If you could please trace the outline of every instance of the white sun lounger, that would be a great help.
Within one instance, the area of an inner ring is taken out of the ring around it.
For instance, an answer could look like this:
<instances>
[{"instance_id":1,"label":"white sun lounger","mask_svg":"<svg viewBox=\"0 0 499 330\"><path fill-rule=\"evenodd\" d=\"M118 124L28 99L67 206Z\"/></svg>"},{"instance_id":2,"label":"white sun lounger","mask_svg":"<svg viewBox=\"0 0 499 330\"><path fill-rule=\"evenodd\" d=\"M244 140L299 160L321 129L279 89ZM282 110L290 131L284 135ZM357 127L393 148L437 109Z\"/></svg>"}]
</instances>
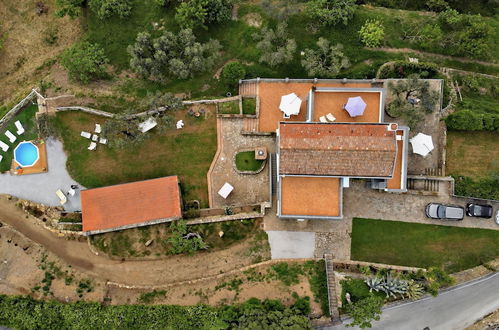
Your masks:
<instances>
[{"instance_id":1,"label":"white sun lounger","mask_svg":"<svg viewBox=\"0 0 499 330\"><path fill-rule=\"evenodd\" d=\"M67 202L67 198L63 192L60 189L56 191L56 195L58 196L60 200L60 204L63 205Z\"/></svg>"},{"instance_id":2,"label":"white sun lounger","mask_svg":"<svg viewBox=\"0 0 499 330\"><path fill-rule=\"evenodd\" d=\"M326 116L321 116L319 119L321 123L327 123L328 122L326 118L324 117Z\"/></svg>"},{"instance_id":3,"label":"white sun lounger","mask_svg":"<svg viewBox=\"0 0 499 330\"><path fill-rule=\"evenodd\" d=\"M329 113L326 115L326 119L330 122L333 122L337 119L331 114L333 113Z\"/></svg>"},{"instance_id":4,"label":"white sun lounger","mask_svg":"<svg viewBox=\"0 0 499 330\"><path fill-rule=\"evenodd\" d=\"M9 148L9 146L2 141L0 139L0 148L1 148L3 152L7 152Z\"/></svg>"},{"instance_id":5,"label":"white sun lounger","mask_svg":"<svg viewBox=\"0 0 499 330\"><path fill-rule=\"evenodd\" d=\"M1 154L0 157L0 163L3 159L3 156Z\"/></svg>"},{"instance_id":6,"label":"white sun lounger","mask_svg":"<svg viewBox=\"0 0 499 330\"><path fill-rule=\"evenodd\" d=\"M100 138L99 141L99 143L104 144L104 145L107 144L107 139L103 138Z\"/></svg>"},{"instance_id":7,"label":"white sun lounger","mask_svg":"<svg viewBox=\"0 0 499 330\"><path fill-rule=\"evenodd\" d=\"M94 132L98 134L101 133L102 129L100 124L95 124L95 130Z\"/></svg>"},{"instance_id":8,"label":"white sun lounger","mask_svg":"<svg viewBox=\"0 0 499 330\"><path fill-rule=\"evenodd\" d=\"M20 121L17 121L16 120L15 125L17 129L17 135L20 135L24 133L25 131L25 130Z\"/></svg>"},{"instance_id":9,"label":"white sun lounger","mask_svg":"<svg viewBox=\"0 0 499 330\"><path fill-rule=\"evenodd\" d=\"M88 150L95 150L97 146L98 145L94 142L91 142L90 147L89 145Z\"/></svg>"},{"instance_id":10,"label":"white sun lounger","mask_svg":"<svg viewBox=\"0 0 499 330\"><path fill-rule=\"evenodd\" d=\"M10 143L11 143L15 142L17 138L16 137L13 133L8 130L5 133L5 134L9 139Z\"/></svg>"},{"instance_id":11,"label":"white sun lounger","mask_svg":"<svg viewBox=\"0 0 499 330\"><path fill-rule=\"evenodd\" d=\"M88 132L82 131L80 135L85 138L90 139L92 135L92 134Z\"/></svg>"}]
</instances>

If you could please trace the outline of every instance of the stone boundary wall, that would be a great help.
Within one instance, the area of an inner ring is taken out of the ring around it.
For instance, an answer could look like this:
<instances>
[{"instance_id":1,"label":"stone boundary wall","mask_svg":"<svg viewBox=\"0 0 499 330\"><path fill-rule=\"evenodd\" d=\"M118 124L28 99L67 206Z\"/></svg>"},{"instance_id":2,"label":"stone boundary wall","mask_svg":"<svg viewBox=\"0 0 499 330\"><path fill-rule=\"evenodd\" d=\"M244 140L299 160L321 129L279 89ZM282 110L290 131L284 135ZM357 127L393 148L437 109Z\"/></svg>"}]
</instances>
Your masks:
<instances>
[{"instance_id":1,"label":"stone boundary wall","mask_svg":"<svg viewBox=\"0 0 499 330\"><path fill-rule=\"evenodd\" d=\"M191 225L211 223L221 222L228 221L243 220L247 219L260 218L264 216L264 212L242 212L244 213L232 214L233 215L214 216L202 217L189 220L186 221L187 225ZM260 206L261 210L264 210L263 206Z\"/></svg>"},{"instance_id":2,"label":"stone boundary wall","mask_svg":"<svg viewBox=\"0 0 499 330\"><path fill-rule=\"evenodd\" d=\"M139 290L148 290L165 289L177 286L193 284L200 283L200 282L224 278L232 275L239 274L250 269L257 268L261 266L270 265L282 262L303 262L313 260L318 261L323 259L321 258L306 258L304 259L274 259L265 261L255 264L250 265L237 269L224 273L195 279L169 283L162 285L153 285L149 286L141 285L129 285L110 281L106 282L106 285L113 286L124 289Z\"/></svg>"},{"instance_id":3,"label":"stone boundary wall","mask_svg":"<svg viewBox=\"0 0 499 330\"><path fill-rule=\"evenodd\" d=\"M423 268L392 265L377 263L361 261L348 260L340 259L333 259L334 266L347 268L360 266L363 267L367 266L368 267L372 267L378 269L389 269L397 271L404 271L415 272L419 270L427 271Z\"/></svg>"},{"instance_id":4,"label":"stone boundary wall","mask_svg":"<svg viewBox=\"0 0 499 330\"><path fill-rule=\"evenodd\" d=\"M10 124L10 120L22 111L27 104L35 97L37 96L37 92L36 90L32 90L29 94L12 108L0 119L0 132L4 129Z\"/></svg>"}]
</instances>

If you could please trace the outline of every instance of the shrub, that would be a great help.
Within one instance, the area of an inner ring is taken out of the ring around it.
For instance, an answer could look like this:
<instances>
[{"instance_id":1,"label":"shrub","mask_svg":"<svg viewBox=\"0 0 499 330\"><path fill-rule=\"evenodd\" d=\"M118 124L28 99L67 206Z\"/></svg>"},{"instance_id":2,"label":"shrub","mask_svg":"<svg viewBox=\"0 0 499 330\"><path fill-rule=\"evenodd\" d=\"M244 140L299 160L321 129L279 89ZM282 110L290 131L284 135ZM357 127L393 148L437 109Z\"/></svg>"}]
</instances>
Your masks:
<instances>
[{"instance_id":1,"label":"shrub","mask_svg":"<svg viewBox=\"0 0 499 330\"><path fill-rule=\"evenodd\" d=\"M327 278L325 264L325 260L321 260L316 262L312 261L310 262L312 267L311 272L309 275L309 282L310 286L315 298L316 302L320 303L322 311L325 315L330 316L328 295Z\"/></svg>"},{"instance_id":2,"label":"shrub","mask_svg":"<svg viewBox=\"0 0 499 330\"><path fill-rule=\"evenodd\" d=\"M227 64L226 64L223 69L220 77L223 82L227 85L231 87L236 86L239 82L239 80L244 79L244 78L246 74L245 66L239 62L232 62Z\"/></svg>"},{"instance_id":3,"label":"shrub","mask_svg":"<svg viewBox=\"0 0 499 330\"><path fill-rule=\"evenodd\" d=\"M275 275L277 279L287 286L294 284L299 284L299 275L303 275L303 270L299 264L291 264L291 265L286 262L282 262L272 266L271 268Z\"/></svg>"},{"instance_id":4,"label":"shrub","mask_svg":"<svg viewBox=\"0 0 499 330\"><path fill-rule=\"evenodd\" d=\"M499 200L499 189L496 188L499 186L499 175L492 175L492 176L476 180L469 177L458 176L454 176L455 182L455 194L459 196L471 197L488 199Z\"/></svg>"},{"instance_id":5,"label":"shrub","mask_svg":"<svg viewBox=\"0 0 499 330\"><path fill-rule=\"evenodd\" d=\"M186 79L192 77L209 69L213 66L219 54L220 46L219 42L211 39L204 43L197 42L192 30L188 29L184 29L177 33L166 31L160 37L153 39L149 33L143 32L138 34L135 44L128 47L128 51L131 56L130 65L133 70L143 76L152 80L164 80L168 77L173 77L182 79Z\"/></svg>"},{"instance_id":6,"label":"shrub","mask_svg":"<svg viewBox=\"0 0 499 330\"><path fill-rule=\"evenodd\" d=\"M89 5L91 9L95 12L100 19L104 19L109 18L115 16L122 18L124 18L130 15L132 7L130 0L89 0Z\"/></svg>"},{"instance_id":7,"label":"shrub","mask_svg":"<svg viewBox=\"0 0 499 330\"><path fill-rule=\"evenodd\" d=\"M233 0L190 0L179 3L181 4L177 8L177 12L175 16L175 19L182 28L191 28L202 27L206 28L206 25L214 23L220 23L230 20L233 3Z\"/></svg>"},{"instance_id":8,"label":"shrub","mask_svg":"<svg viewBox=\"0 0 499 330\"><path fill-rule=\"evenodd\" d=\"M345 308L347 312L350 316L353 319L351 323L347 325L349 327L358 326L361 328L372 327L371 320L379 320L382 312L381 309L384 303L384 299L371 294L367 297L351 304L347 304Z\"/></svg>"},{"instance_id":9,"label":"shrub","mask_svg":"<svg viewBox=\"0 0 499 330\"><path fill-rule=\"evenodd\" d=\"M207 248L206 244L205 244L200 236L195 234L191 237L186 237L188 233L188 228L186 223L184 220L180 220L171 223L170 226L172 234L168 241L171 245L170 253L174 254L178 254L187 253L191 254L198 250Z\"/></svg>"},{"instance_id":10,"label":"shrub","mask_svg":"<svg viewBox=\"0 0 499 330\"><path fill-rule=\"evenodd\" d=\"M267 63L272 67L291 62L291 61L296 50L296 43L294 39L289 38L286 29L288 24L284 23L279 23L275 31L270 28L262 28L261 32L253 34L253 38L259 42L256 45L257 49L262 53L259 60L262 63Z\"/></svg>"},{"instance_id":11,"label":"shrub","mask_svg":"<svg viewBox=\"0 0 499 330\"><path fill-rule=\"evenodd\" d=\"M400 60L392 62L392 65L386 65L381 68L377 74L377 78L383 79L392 78L404 78L408 77L413 74L417 74L424 78L428 79L433 78L437 76L439 72L439 68L435 63L424 62L414 63Z\"/></svg>"},{"instance_id":12,"label":"shrub","mask_svg":"<svg viewBox=\"0 0 499 330\"><path fill-rule=\"evenodd\" d=\"M305 13L311 20L317 21L322 25L330 26L342 23L347 26L348 21L352 18L356 8L355 0L312 0L306 3Z\"/></svg>"},{"instance_id":13,"label":"shrub","mask_svg":"<svg viewBox=\"0 0 499 330\"><path fill-rule=\"evenodd\" d=\"M63 17L67 15L68 16L73 19L80 15L81 11L83 5L85 0L56 0L55 4L56 4L57 9L55 13L56 16Z\"/></svg>"},{"instance_id":14,"label":"shrub","mask_svg":"<svg viewBox=\"0 0 499 330\"><path fill-rule=\"evenodd\" d=\"M350 64L348 59L343 52L343 46L339 44L332 46L326 38L320 38L317 42L318 49L305 49L301 63L309 76L320 77L333 77L338 74L341 69L348 68Z\"/></svg>"},{"instance_id":15,"label":"shrub","mask_svg":"<svg viewBox=\"0 0 499 330\"><path fill-rule=\"evenodd\" d=\"M359 36L360 34L361 41L365 46L370 47L379 47L384 38L384 28L380 21L376 20L367 20L364 24L359 31Z\"/></svg>"},{"instance_id":16,"label":"shrub","mask_svg":"<svg viewBox=\"0 0 499 330\"><path fill-rule=\"evenodd\" d=\"M425 274L426 286L427 291L434 296L438 296L438 291L441 287L446 286L452 285L454 283L454 279L441 269L436 267L430 267Z\"/></svg>"},{"instance_id":17,"label":"shrub","mask_svg":"<svg viewBox=\"0 0 499 330\"><path fill-rule=\"evenodd\" d=\"M102 78L106 75L105 66L108 62L108 60L104 53L104 50L97 45L85 41L76 44L70 48L66 49L61 56L61 64L68 72L70 78L79 81L83 83L87 83L91 80Z\"/></svg>"},{"instance_id":18,"label":"shrub","mask_svg":"<svg viewBox=\"0 0 499 330\"><path fill-rule=\"evenodd\" d=\"M453 113L446 117L445 121L449 130L456 130L475 131L484 130L483 120L481 115L469 110L462 110Z\"/></svg>"}]
</instances>

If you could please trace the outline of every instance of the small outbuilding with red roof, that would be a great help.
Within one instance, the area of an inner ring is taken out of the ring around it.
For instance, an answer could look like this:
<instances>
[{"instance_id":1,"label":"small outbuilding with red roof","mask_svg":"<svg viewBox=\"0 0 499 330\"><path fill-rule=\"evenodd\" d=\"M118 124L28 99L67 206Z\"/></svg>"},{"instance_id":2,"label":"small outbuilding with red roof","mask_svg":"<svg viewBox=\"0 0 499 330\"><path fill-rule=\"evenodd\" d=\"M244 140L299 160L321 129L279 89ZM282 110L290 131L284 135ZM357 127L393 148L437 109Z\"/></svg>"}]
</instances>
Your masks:
<instances>
[{"instance_id":1,"label":"small outbuilding with red roof","mask_svg":"<svg viewBox=\"0 0 499 330\"><path fill-rule=\"evenodd\" d=\"M177 175L154 179L85 190L81 191L82 221L84 235L90 235L125 229L149 225L177 220L182 218L181 205L181 197L178 179Z\"/></svg>"}]
</instances>

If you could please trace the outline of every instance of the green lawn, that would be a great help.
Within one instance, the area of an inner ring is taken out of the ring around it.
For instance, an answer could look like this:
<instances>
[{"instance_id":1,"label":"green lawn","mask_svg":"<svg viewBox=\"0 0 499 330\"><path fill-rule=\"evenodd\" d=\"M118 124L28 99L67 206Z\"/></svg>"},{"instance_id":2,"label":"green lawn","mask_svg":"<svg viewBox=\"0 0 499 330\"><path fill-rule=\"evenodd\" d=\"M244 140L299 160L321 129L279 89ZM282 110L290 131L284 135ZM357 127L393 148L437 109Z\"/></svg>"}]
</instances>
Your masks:
<instances>
[{"instance_id":1,"label":"green lawn","mask_svg":"<svg viewBox=\"0 0 499 330\"><path fill-rule=\"evenodd\" d=\"M244 97L242 100L242 104L243 114L255 115L256 113L256 100L257 99L253 98Z\"/></svg>"},{"instance_id":2,"label":"green lawn","mask_svg":"<svg viewBox=\"0 0 499 330\"><path fill-rule=\"evenodd\" d=\"M216 151L216 134L215 115L207 119L193 117L177 113L176 115L182 117L186 125L182 130L171 130L162 135L154 130L147 133L152 136L132 150L114 150L106 146L99 145L96 151L87 150L90 141L79 136L81 131L92 131L95 123L103 123L103 118L77 112L57 113L56 120L56 126L62 137L65 149L68 154L67 168L72 177L81 184L89 188L142 180L172 175L178 175L180 179L184 201L195 199L200 200L202 208L208 206L206 174Z\"/></svg>"},{"instance_id":3,"label":"green lawn","mask_svg":"<svg viewBox=\"0 0 499 330\"><path fill-rule=\"evenodd\" d=\"M232 101L220 103L217 104L217 109L218 107L217 113L222 114L240 114L239 101L235 100L236 101Z\"/></svg>"},{"instance_id":4,"label":"green lawn","mask_svg":"<svg viewBox=\"0 0 499 330\"><path fill-rule=\"evenodd\" d=\"M36 139L38 136L38 130L37 128L35 114L38 110L38 106L31 104L24 109L24 110L11 120L11 122L8 126L7 129L0 132L0 140L4 142L10 146L9 150L5 153L0 150L0 154L3 155L3 159L0 165L0 172L8 171L10 169L12 160L14 158L13 152L18 143L25 140L28 141ZM14 123L18 120L21 122L25 130L25 134L18 136L14 144L10 144L9 139L4 135L5 131L10 130L13 134L17 136L16 132L17 130Z\"/></svg>"},{"instance_id":5,"label":"green lawn","mask_svg":"<svg viewBox=\"0 0 499 330\"><path fill-rule=\"evenodd\" d=\"M474 267L491 260L499 255L499 231L423 224L368 219L354 218L353 223L351 249L351 256L352 260L366 261L406 266L423 267L437 266L442 267L448 272L455 272Z\"/></svg>"},{"instance_id":6,"label":"green lawn","mask_svg":"<svg viewBox=\"0 0 499 330\"><path fill-rule=\"evenodd\" d=\"M255 157L255 152L253 151L243 151L245 152L241 152L237 153L235 158L236 164L237 169L241 171L256 171L261 168L263 161L261 160L256 160Z\"/></svg>"}]
</instances>

